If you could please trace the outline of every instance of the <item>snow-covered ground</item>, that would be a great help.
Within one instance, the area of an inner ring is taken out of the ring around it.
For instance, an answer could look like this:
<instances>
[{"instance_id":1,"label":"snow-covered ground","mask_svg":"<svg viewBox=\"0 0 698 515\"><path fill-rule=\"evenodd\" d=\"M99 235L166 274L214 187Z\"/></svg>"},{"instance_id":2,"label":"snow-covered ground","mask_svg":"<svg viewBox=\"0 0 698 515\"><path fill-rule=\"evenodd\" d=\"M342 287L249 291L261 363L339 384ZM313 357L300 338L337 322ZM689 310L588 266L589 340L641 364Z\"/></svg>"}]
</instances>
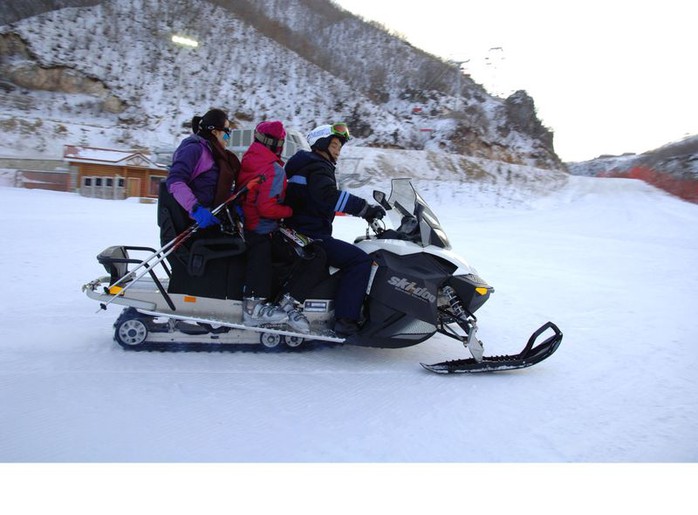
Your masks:
<instances>
[{"instance_id":1,"label":"snow-covered ground","mask_svg":"<svg viewBox=\"0 0 698 515\"><path fill-rule=\"evenodd\" d=\"M467 356L463 347L441 336L410 348L397 350L341 347L296 354L228 353L126 353L111 338L119 306L96 314L98 306L81 292L81 285L104 273L94 256L105 247L116 244L158 246L155 204L89 199L73 194L0 187L0 285L0 461L11 463L213 462L238 463L523 463L686 464L698 462L698 273L698 208L635 180L572 177L555 195L531 196L524 207L482 207L468 201L485 193L467 191L467 185L430 181L424 195L441 219L454 246L497 290L477 315L488 355L518 351L532 330L550 319L565 332L560 350L548 360L530 369L485 375L438 376L424 371L418 364ZM416 508L448 506L442 496L468 507L467 496L495 495L506 490L499 471L424 467L404 470L391 467L364 470L356 478L344 469L312 469L298 488L313 498L314 485L335 477L325 489L343 497L323 513L340 513L359 502L351 496L396 490ZM669 482L664 471L642 475L624 489L621 480L639 472L626 467L570 477L580 501L562 500L561 511L583 505L603 493L627 492L636 502L660 491L655 507L670 513L687 483L686 467ZM284 492L303 470L283 468L275 473L250 467L236 477L207 473L212 490L228 488L231 496L249 479L258 487ZM0 469L5 479L56 480L61 471L40 469L39 473ZM338 217L336 235L349 240L365 230L362 220ZM147 491L148 469L117 473L114 477ZM174 500L186 483L175 471L149 470L169 479ZM539 469L513 469L513 485L539 478ZM422 473L438 479L436 491L426 489ZM531 481L528 488L550 495L538 481ZM514 486L513 492L525 496L537 496ZM24 503L40 502L26 494ZM20 487L9 498L23 495Z\"/></svg>"}]
</instances>

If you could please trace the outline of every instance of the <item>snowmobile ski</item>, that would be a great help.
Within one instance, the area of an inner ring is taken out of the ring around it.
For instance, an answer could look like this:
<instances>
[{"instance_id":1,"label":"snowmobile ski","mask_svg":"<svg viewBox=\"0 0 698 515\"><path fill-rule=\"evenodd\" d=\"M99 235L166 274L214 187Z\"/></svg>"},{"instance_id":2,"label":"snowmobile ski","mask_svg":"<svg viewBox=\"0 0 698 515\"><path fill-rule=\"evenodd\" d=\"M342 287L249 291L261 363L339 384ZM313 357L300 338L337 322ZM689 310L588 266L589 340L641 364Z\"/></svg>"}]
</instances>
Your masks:
<instances>
[{"instance_id":1,"label":"snowmobile ski","mask_svg":"<svg viewBox=\"0 0 698 515\"><path fill-rule=\"evenodd\" d=\"M472 358L448 361L432 364L420 363L427 370L441 374L491 372L526 368L536 364L550 357L558 348L562 340L563 335L559 328L552 322L547 322L532 334L525 348L518 355L506 355L483 357L480 361ZM534 346L535 342L541 334L549 329L553 330L554 334L538 345Z\"/></svg>"}]
</instances>

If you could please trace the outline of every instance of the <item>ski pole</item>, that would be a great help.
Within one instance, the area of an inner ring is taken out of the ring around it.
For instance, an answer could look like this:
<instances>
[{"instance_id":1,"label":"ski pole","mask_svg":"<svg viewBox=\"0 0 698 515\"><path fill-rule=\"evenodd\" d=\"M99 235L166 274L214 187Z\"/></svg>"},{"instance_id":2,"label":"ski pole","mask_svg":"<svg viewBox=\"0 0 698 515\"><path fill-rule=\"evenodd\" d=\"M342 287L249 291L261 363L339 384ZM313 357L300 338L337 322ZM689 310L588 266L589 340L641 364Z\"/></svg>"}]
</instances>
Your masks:
<instances>
[{"instance_id":1,"label":"ski pole","mask_svg":"<svg viewBox=\"0 0 698 515\"><path fill-rule=\"evenodd\" d=\"M107 302L100 305L103 310L120 295L158 264L165 260L170 254L176 250L190 237L200 228L199 223L194 223L176 237L161 248L142 261L138 266L111 285L109 289L118 286L127 280L132 280L112 296ZM234 201L244 194L255 189L260 184L266 180L266 175L259 175L251 180L212 211L214 215L218 213L230 203ZM133 274L142 268L146 268L137 275Z\"/></svg>"}]
</instances>

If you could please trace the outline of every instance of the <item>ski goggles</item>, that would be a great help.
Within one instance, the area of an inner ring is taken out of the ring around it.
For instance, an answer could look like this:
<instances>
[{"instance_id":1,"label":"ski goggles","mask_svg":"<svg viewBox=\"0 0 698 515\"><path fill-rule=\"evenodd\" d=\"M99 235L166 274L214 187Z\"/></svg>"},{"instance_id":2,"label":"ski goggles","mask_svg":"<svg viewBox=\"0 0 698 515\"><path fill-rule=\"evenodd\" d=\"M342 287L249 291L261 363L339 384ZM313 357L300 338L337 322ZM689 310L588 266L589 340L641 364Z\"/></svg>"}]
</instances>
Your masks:
<instances>
[{"instance_id":1,"label":"ski goggles","mask_svg":"<svg viewBox=\"0 0 698 515\"><path fill-rule=\"evenodd\" d=\"M286 139L277 139L259 132L260 131L254 130L254 139L269 148L275 153L280 154L283 148Z\"/></svg>"},{"instance_id":2,"label":"ski goggles","mask_svg":"<svg viewBox=\"0 0 698 515\"><path fill-rule=\"evenodd\" d=\"M351 139L349 129L346 123L340 122L339 123L335 123L331 125L330 130L332 135L338 136L345 139L347 141Z\"/></svg>"}]
</instances>

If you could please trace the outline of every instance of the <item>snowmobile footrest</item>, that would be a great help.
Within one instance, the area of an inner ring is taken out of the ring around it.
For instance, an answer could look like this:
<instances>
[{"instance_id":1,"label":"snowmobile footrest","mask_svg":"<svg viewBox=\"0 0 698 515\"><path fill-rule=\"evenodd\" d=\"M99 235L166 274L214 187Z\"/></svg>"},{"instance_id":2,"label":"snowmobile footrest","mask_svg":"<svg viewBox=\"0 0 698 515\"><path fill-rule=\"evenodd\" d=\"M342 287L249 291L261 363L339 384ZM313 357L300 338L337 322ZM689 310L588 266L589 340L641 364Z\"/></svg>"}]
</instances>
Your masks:
<instances>
[{"instance_id":1,"label":"snowmobile footrest","mask_svg":"<svg viewBox=\"0 0 698 515\"><path fill-rule=\"evenodd\" d=\"M433 364L420 364L426 369L432 372L443 374L485 372L489 372L525 368L537 364L552 355L557 349L562 341L563 335L559 328L552 322L547 322L532 334L523 350L518 355L508 355L485 357L479 361L472 358L449 361ZM537 346L533 346L540 335L550 329L554 333Z\"/></svg>"}]
</instances>

